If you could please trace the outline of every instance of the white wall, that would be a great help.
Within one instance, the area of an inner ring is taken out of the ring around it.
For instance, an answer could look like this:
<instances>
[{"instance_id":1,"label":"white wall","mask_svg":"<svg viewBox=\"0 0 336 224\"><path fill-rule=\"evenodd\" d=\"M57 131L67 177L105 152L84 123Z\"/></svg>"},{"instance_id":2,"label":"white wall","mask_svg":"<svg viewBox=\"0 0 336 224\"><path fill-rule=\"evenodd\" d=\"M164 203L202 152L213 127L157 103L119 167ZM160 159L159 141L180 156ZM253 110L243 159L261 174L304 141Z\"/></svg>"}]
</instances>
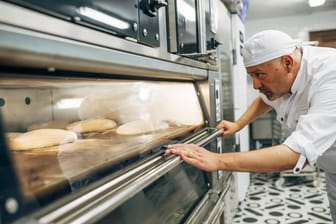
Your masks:
<instances>
[{"instance_id":1,"label":"white wall","mask_svg":"<svg viewBox=\"0 0 336 224\"><path fill-rule=\"evenodd\" d=\"M276 29L285 32L295 39L298 38L304 41L309 41L309 31L318 31L323 30L336 29L336 10L332 11L328 11L310 14L306 15L283 17L270 18L266 19L254 20L246 20L245 23L246 39L258 32L267 29ZM248 85L247 89L248 93L248 105L252 103L253 99L259 95L258 91L253 89L251 80L248 80Z\"/></svg>"},{"instance_id":2,"label":"white wall","mask_svg":"<svg viewBox=\"0 0 336 224\"><path fill-rule=\"evenodd\" d=\"M293 38L299 38L304 41L309 41L309 31L316 31L332 29L336 29L336 10L328 11L316 13L305 15L285 17L270 18L266 19L254 20L245 20L246 34L247 38L257 32L267 29L275 29L280 30L289 34Z\"/></svg>"}]
</instances>

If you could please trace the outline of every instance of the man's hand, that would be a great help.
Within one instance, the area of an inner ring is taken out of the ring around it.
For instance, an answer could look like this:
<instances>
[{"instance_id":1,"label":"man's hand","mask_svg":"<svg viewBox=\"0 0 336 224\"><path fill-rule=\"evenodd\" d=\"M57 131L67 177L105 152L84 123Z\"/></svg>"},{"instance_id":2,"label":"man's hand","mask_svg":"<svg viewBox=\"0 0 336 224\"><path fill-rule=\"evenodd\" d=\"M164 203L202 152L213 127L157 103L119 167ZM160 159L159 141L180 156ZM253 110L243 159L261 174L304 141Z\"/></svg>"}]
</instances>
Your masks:
<instances>
[{"instance_id":1,"label":"man's hand","mask_svg":"<svg viewBox=\"0 0 336 224\"><path fill-rule=\"evenodd\" d=\"M224 136L231 135L235 134L238 130L239 132L239 127L237 123L224 120L223 120L217 125L217 129L222 129L224 130L223 134Z\"/></svg>"},{"instance_id":2,"label":"man's hand","mask_svg":"<svg viewBox=\"0 0 336 224\"><path fill-rule=\"evenodd\" d=\"M176 144L172 145L168 145L165 155L169 155L174 154L178 156L183 160L191 165L192 165L200 169L207 171L214 171L218 170L219 154L215 153L212 152L205 149L194 144Z\"/></svg>"}]
</instances>

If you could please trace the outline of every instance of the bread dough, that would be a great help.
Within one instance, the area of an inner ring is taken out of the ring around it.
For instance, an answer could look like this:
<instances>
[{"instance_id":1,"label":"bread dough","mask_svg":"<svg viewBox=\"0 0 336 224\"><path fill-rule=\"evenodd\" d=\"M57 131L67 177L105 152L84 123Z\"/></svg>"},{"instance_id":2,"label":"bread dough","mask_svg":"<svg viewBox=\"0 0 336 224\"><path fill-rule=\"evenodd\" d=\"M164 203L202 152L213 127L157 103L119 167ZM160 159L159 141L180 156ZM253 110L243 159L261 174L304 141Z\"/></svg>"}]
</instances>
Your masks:
<instances>
[{"instance_id":1,"label":"bread dough","mask_svg":"<svg viewBox=\"0 0 336 224\"><path fill-rule=\"evenodd\" d=\"M9 140L9 145L12 150L27 150L52 146L64 144L73 142L77 140L77 136L75 132L59 129L38 129L40 130L35 130L22 134L17 137L11 138Z\"/></svg>"},{"instance_id":2,"label":"bread dough","mask_svg":"<svg viewBox=\"0 0 336 224\"><path fill-rule=\"evenodd\" d=\"M5 136L7 139L12 139L19 136L23 134L22 132L7 132L6 131Z\"/></svg>"},{"instance_id":3,"label":"bread dough","mask_svg":"<svg viewBox=\"0 0 336 224\"><path fill-rule=\"evenodd\" d=\"M117 125L115 121L108 119L87 119L89 120L84 120L76 122L73 123L67 126L66 129L72 131L79 133L95 132L102 131L109 129L115 128Z\"/></svg>"},{"instance_id":4,"label":"bread dough","mask_svg":"<svg viewBox=\"0 0 336 224\"><path fill-rule=\"evenodd\" d=\"M169 128L169 126L166 122L160 121L139 120L138 120L134 120L136 121L129 122L122 125L117 128L116 133L122 135L136 135L143 134L151 132Z\"/></svg>"},{"instance_id":5,"label":"bread dough","mask_svg":"<svg viewBox=\"0 0 336 224\"><path fill-rule=\"evenodd\" d=\"M27 129L29 131L40 129L65 129L69 124L69 122L64 120L54 120L54 121L39 123L34 124L30 125Z\"/></svg>"}]
</instances>

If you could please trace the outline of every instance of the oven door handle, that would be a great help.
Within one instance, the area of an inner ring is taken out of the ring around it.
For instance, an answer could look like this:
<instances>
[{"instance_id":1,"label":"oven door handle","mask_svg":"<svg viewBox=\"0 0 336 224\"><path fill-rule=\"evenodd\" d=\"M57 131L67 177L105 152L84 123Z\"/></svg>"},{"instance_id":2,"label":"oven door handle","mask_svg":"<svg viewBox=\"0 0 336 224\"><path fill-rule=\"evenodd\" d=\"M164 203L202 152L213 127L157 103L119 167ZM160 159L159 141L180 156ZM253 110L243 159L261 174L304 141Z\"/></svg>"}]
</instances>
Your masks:
<instances>
[{"instance_id":1,"label":"oven door handle","mask_svg":"<svg viewBox=\"0 0 336 224\"><path fill-rule=\"evenodd\" d=\"M223 129L214 129L215 131L206 137L201 139L200 140L195 142L194 144L198 145L199 146L204 146L215 138L216 138L222 135L224 131Z\"/></svg>"}]
</instances>

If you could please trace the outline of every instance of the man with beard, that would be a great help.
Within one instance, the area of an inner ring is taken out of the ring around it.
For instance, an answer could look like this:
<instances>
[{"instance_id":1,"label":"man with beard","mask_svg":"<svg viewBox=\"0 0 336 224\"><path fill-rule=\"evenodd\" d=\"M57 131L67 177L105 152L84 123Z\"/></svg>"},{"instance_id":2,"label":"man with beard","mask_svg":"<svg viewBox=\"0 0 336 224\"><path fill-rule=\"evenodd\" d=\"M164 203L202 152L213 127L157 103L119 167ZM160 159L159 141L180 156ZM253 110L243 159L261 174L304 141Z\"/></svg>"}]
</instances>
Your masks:
<instances>
[{"instance_id":1,"label":"man with beard","mask_svg":"<svg viewBox=\"0 0 336 224\"><path fill-rule=\"evenodd\" d=\"M274 30L265 30L254 35L246 41L244 48L244 62L247 72L252 77L254 89L259 90L260 94L242 116L234 122L222 120L217 127L224 130L224 135L231 135L237 132L250 123L273 108L277 114L277 120L292 131L290 135L282 144L258 150L218 154L197 146L188 144L181 144L169 145L165 155L175 154L188 163L206 171L226 170L231 171L258 172L275 172L292 169L297 173L307 164L316 165L325 171L327 182L327 189L331 212L334 222L336 222L336 86L336 49L310 46L301 46L300 42L294 40L285 33Z\"/></svg>"}]
</instances>

